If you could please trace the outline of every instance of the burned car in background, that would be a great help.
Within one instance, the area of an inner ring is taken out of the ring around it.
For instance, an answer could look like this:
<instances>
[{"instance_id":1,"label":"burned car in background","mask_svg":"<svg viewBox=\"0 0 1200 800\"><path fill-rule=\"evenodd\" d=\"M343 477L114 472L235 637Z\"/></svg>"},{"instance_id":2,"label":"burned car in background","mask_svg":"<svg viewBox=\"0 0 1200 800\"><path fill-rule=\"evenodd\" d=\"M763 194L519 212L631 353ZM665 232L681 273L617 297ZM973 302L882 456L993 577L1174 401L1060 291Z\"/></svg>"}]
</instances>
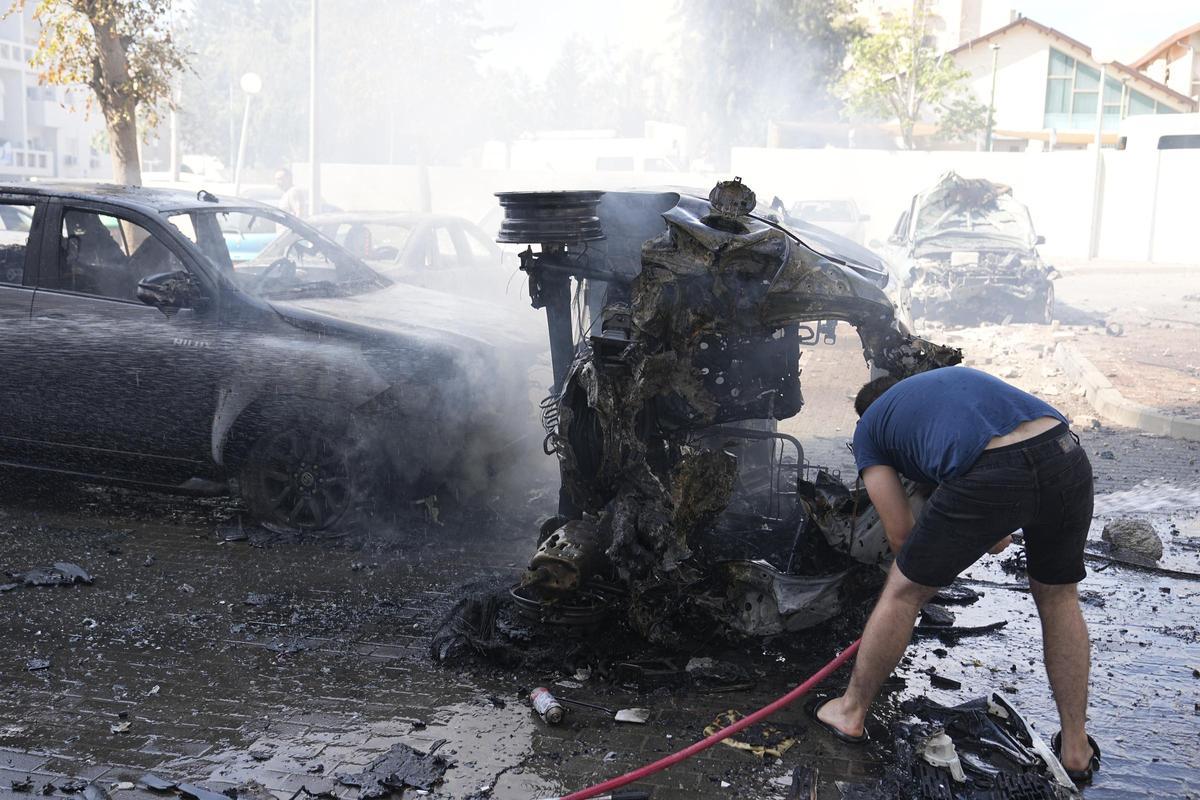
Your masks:
<instances>
[{"instance_id":1,"label":"burned car in background","mask_svg":"<svg viewBox=\"0 0 1200 800\"><path fill-rule=\"evenodd\" d=\"M546 450L558 458L562 482L558 511L541 529L537 551L511 602L551 615L578 616L596 604L619 605L633 629L650 641L677 644L693 631L762 636L807 628L841 612L856 575L879 578L889 547L864 491L852 491L827 471L805 461L802 443L776 430L776 423L802 411L799 359L802 345L814 343L824 320L847 321L858 330L867 362L879 374L907 375L959 362L962 353L908 334L871 269L824 255L785 225L755 213L755 194L738 180L719 183L707 198L671 191L502 193L501 242L532 244L521 255L535 307L545 308L556 384L545 406ZM909 495L919 507L922 490L910 484Z\"/></svg>"},{"instance_id":2,"label":"burned car in background","mask_svg":"<svg viewBox=\"0 0 1200 800\"><path fill-rule=\"evenodd\" d=\"M957 324L1010 321L1047 323L1052 322L1055 298L1053 280L1058 273L1043 262L1037 248L1045 238L1036 234L1028 209L1014 198L1010 187L983 179L967 179L949 171L930 189L913 197L888 240L887 255L900 272L911 299L912 315Z\"/></svg>"},{"instance_id":3,"label":"burned car in background","mask_svg":"<svg viewBox=\"0 0 1200 800\"><path fill-rule=\"evenodd\" d=\"M519 288L520 281L512 279L517 270L516 258L504 252L475 224L464 218L450 215L406 212L341 212L314 216L305 221L378 272L393 281L494 301L517 296L517 291L508 291L511 286ZM290 237L284 236L269 244L267 256L282 254L290 244Z\"/></svg>"},{"instance_id":4,"label":"burned car in background","mask_svg":"<svg viewBox=\"0 0 1200 800\"><path fill-rule=\"evenodd\" d=\"M21 266L0 285L0 313L6 326L0 353L7 377L2 390L0 460L7 465L214 495L236 486L256 519L291 528L322 530L337 524L351 507L435 485L465 465L476 472L517 439L522 408L531 407L523 355L541 349L507 310L388 280L298 219L266 205L200 193L97 185L19 186L0 187L0 206L26 212L32 220L23 242L4 244L7 261ZM225 235L251 220L291 239L285 252L234 260Z\"/></svg>"}]
</instances>

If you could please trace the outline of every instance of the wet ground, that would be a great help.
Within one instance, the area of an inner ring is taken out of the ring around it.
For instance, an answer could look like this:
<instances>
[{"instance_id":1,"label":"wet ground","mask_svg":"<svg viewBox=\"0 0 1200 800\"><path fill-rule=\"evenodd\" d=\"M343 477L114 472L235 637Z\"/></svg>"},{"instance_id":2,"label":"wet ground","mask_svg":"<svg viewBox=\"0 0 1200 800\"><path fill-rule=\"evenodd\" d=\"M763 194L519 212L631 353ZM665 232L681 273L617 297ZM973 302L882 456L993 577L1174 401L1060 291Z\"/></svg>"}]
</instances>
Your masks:
<instances>
[{"instance_id":1,"label":"wet ground","mask_svg":"<svg viewBox=\"0 0 1200 800\"><path fill-rule=\"evenodd\" d=\"M279 537L259 532L245 541L227 541L229 511L220 504L6 475L0 497L1 569L14 572L65 560L80 565L95 579L92 585L21 587L0 593L4 614L0 629L0 794L30 776L36 789L74 776L109 784L136 780L145 770L219 789L253 784L287 798L301 786L355 796L330 777L355 771L399 741L427 750L436 741L455 764L434 796L462 798L489 786L495 798L552 797L657 758L701 736L703 727L726 709L753 710L780 694L834 655L832 634L823 631L735 653L718 647L687 654L732 660L752 675L754 688L715 695L667 689L638 693L569 674L482 668L465 671L434 666L427 651L431 632L465 581L514 576L527 557L536 520L553 502L547 486L467 508L444 508L440 525L415 512L399 526L334 540ZM1197 632L1200 582L1093 563L1084 609L1095 641L1091 725L1104 747L1105 767L1087 797L1195 797L1200 739L1200 636ZM1019 582L991 559L966 576L986 597L959 611L959 625L1008 620L1003 632L949 644L925 640L913 644L876 723L876 743L863 750L834 742L808 728L799 709L783 712L773 724L798 742L776 762L720 746L648 782L657 798L787 795L783 782L797 763L818 766L822 797L838 797L835 781L867 782L890 753L884 726L901 698L923 693L952 704L998 688L1048 737L1055 721L1040 661L1032 602ZM1167 541L1166 566L1200 574L1200 506L1194 472L1200 446L1108 429L1084 434L1102 487L1128 486L1127 465L1148 456L1171 468L1147 488L1099 497L1096 537L1106 515L1161 506L1148 515ZM538 684L612 708L644 705L653 711L647 726L621 726L597 712L574 710L560 728L544 725L521 700ZM932 689L926 669L963 682L959 691Z\"/></svg>"},{"instance_id":2,"label":"wet ground","mask_svg":"<svg viewBox=\"0 0 1200 800\"><path fill-rule=\"evenodd\" d=\"M467 582L513 580L528 559L539 520L556 505L552 483L527 473L501 495L459 506L445 499L436 518L420 506L398 521L374 524L338 539L300 538L236 529L236 511L220 500L198 501L5 473L0 476L0 575L68 561L88 571L94 583L0 590L0 797L15 795L12 783L61 795L74 778L107 786L137 781L145 771L247 796L293 797L300 788L357 797L334 776L355 772L399 742L439 752L455 763L432 796L525 799L556 796L655 760L702 736L704 727L729 708L747 713L771 701L824 663L857 634L852 630L823 630L751 647L701 647L678 657L712 656L747 672L753 687L716 693L672 686L642 692L572 670L438 667L429 656L430 637ZM1086 798L1200 797L1200 580L1096 562L1082 588L1094 645L1090 727L1104 750L1104 767ZM969 571L966 582L986 595L975 605L955 608L960 626L1008 621L1003 631L950 643L921 638L912 645L872 722L876 741L864 749L837 743L810 728L799 708L782 712L771 724L796 744L774 760L719 746L647 782L657 800L699 797L788 797L787 781L797 764L817 767L820 798L839 798L838 784L869 783L892 753L887 730L901 699L924 694L947 705L999 690L1048 738L1058 728L1040 660L1038 625L1022 582L992 557ZM1150 519L1167 544L1163 566L1200 575L1200 446L1091 422L1077 426L1094 465L1098 497L1093 539L1112 515ZM804 356L806 410L786 427L804 440L808 460L853 473L845 443L854 428L848 395L865 371L853 336ZM952 331L977 364L1035 392L1056 385L1053 402L1080 421L1092 413L1045 359L1048 329ZM523 699L537 685L610 708L647 707L652 716L645 726L619 724L600 713L575 708L560 727L550 727L534 716ZM931 687L930 670L963 684L953 691ZM143 789L121 789L116 798L153 796ZM568 653L578 639L564 631L563 650Z\"/></svg>"}]
</instances>

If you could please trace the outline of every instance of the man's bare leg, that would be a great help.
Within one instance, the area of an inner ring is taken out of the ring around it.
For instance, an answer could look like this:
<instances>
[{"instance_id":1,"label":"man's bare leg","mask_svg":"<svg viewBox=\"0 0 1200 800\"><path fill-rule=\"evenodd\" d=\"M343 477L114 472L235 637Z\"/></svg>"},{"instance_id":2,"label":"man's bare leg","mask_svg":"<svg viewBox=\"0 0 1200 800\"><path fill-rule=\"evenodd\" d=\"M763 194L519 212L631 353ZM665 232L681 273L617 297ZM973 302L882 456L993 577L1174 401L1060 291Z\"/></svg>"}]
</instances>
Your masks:
<instances>
[{"instance_id":1,"label":"man's bare leg","mask_svg":"<svg viewBox=\"0 0 1200 800\"><path fill-rule=\"evenodd\" d=\"M1029 582L1041 620L1045 667L1060 717L1062 731L1061 746L1061 761L1068 770L1085 770L1093 754L1085 731L1090 660L1090 645L1088 631L1079 604L1076 584L1056 585L1042 584L1030 578Z\"/></svg>"},{"instance_id":2,"label":"man's bare leg","mask_svg":"<svg viewBox=\"0 0 1200 800\"><path fill-rule=\"evenodd\" d=\"M868 710L883 684L896 666L910 641L917 615L926 602L936 593L937 589L912 582L893 564L884 590L865 627L849 685L844 695L822 705L817 714L820 720L851 736L862 735Z\"/></svg>"}]
</instances>

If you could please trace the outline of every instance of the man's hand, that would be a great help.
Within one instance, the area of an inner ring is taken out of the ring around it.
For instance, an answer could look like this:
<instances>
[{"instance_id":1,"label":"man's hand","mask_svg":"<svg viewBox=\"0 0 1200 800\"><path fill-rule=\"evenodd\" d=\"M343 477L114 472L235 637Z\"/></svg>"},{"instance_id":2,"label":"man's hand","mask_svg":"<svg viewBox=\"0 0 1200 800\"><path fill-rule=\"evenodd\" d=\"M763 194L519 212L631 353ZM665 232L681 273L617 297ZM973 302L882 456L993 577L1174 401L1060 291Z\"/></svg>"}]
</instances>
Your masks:
<instances>
[{"instance_id":1,"label":"man's hand","mask_svg":"<svg viewBox=\"0 0 1200 800\"><path fill-rule=\"evenodd\" d=\"M990 554L999 554L1005 550L1013 541L1012 535L1008 535L1002 539L987 552Z\"/></svg>"},{"instance_id":2,"label":"man's hand","mask_svg":"<svg viewBox=\"0 0 1200 800\"><path fill-rule=\"evenodd\" d=\"M914 520L909 502L897 473L892 467L883 465L872 465L863 470L862 477L869 496L881 519L888 542L894 554L898 554L914 525Z\"/></svg>"}]
</instances>

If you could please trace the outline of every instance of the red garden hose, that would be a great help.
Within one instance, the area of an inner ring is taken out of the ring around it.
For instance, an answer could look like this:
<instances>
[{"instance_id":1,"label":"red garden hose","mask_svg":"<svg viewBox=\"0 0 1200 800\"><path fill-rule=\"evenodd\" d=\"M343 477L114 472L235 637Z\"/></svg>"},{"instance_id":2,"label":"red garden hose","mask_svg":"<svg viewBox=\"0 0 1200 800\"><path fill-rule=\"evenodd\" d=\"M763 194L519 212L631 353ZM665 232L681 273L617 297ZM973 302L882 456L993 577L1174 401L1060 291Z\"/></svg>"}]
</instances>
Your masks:
<instances>
[{"instance_id":1,"label":"red garden hose","mask_svg":"<svg viewBox=\"0 0 1200 800\"><path fill-rule=\"evenodd\" d=\"M792 703L807 693L844 664L857 652L861 640L855 640L852 644L800 685L768 705L707 737L675 753L623 775L563 796L558 800L583 800L624 786L670 767L700 752L762 720Z\"/></svg>"}]
</instances>

